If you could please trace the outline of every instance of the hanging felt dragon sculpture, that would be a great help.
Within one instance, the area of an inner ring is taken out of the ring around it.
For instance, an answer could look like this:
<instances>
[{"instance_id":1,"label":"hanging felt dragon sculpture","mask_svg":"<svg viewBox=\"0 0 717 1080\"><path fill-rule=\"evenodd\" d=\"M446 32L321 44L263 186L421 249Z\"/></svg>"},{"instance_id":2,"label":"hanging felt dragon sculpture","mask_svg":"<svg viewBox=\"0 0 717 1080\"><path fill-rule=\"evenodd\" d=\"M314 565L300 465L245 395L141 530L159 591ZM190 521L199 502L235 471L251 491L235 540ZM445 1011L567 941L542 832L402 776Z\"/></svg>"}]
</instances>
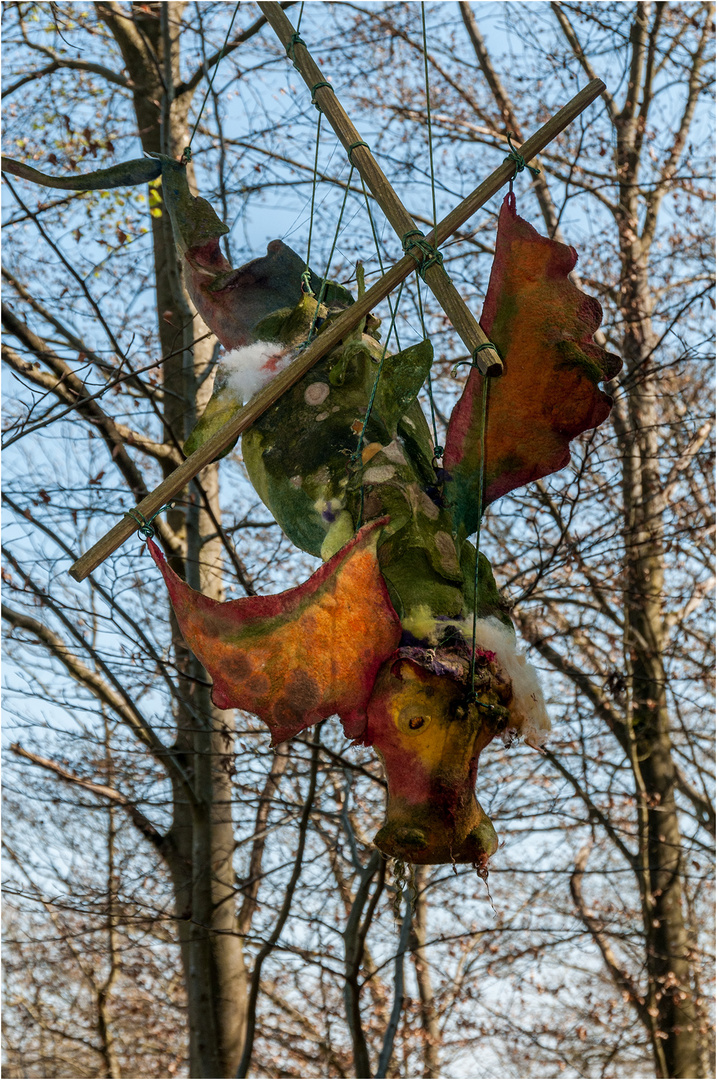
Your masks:
<instances>
[{"instance_id":1,"label":"hanging felt dragon sculpture","mask_svg":"<svg viewBox=\"0 0 717 1080\"><path fill-rule=\"evenodd\" d=\"M471 543L484 508L500 496L566 466L571 439L606 420L612 401L597 385L616 376L622 364L592 340L603 313L568 277L578 258L574 249L541 236L517 214L512 192L500 209L495 257L480 325L501 354L505 371L484 394L483 377L473 368L449 421L441 468L418 397L433 360L428 339L395 355L384 355L376 318L369 316L242 435L242 454L251 483L284 532L297 547L325 561L306 583L275 596L251 597L219 603L193 590L172 571L153 541L148 548L162 573L184 638L212 677L215 705L252 711L269 727L273 746L336 713L348 739L374 747L384 764L388 786L386 821L374 841L386 855L418 864L469 862L482 871L497 847L496 831L474 796L479 753L495 737L519 735L538 746L550 726L536 674L516 647L514 631L487 560ZM267 255L232 270L218 244L227 229L205 200L191 196L182 162L147 158L82 178L51 179L20 163L3 161L3 168L45 185L86 189L144 182L162 175L162 199L171 218L189 296L226 351L211 400L184 450L196 449L354 299L344 287L305 274L302 260L279 240L269 244Z\"/></svg>"}]
</instances>

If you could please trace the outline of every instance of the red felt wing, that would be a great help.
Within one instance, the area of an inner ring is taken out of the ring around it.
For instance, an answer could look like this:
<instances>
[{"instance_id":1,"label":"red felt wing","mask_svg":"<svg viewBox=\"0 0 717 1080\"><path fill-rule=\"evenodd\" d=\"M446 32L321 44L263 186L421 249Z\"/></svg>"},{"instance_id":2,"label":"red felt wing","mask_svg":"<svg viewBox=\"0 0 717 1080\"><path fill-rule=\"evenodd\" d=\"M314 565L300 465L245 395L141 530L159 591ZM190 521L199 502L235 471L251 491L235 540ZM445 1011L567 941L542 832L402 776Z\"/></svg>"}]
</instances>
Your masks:
<instances>
[{"instance_id":1,"label":"red felt wing","mask_svg":"<svg viewBox=\"0 0 717 1080\"><path fill-rule=\"evenodd\" d=\"M508 194L500 211L495 257L481 321L484 331L497 346L504 363L504 374L489 384L486 439L485 505L513 489L563 468L570 460L569 441L580 433L605 421L613 400L598 388L598 382L615 377L622 362L595 344L593 336L601 322L602 310L598 301L582 292L568 277L578 258L574 249L539 235L534 227L516 215L515 196ZM451 479L445 491L454 508L457 525L465 525L469 534L476 528L482 377L473 369L450 419L443 464Z\"/></svg>"},{"instance_id":2,"label":"red felt wing","mask_svg":"<svg viewBox=\"0 0 717 1080\"><path fill-rule=\"evenodd\" d=\"M219 708L239 708L256 714L271 730L273 746L332 714L340 714L348 738L360 738L366 723L366 708L379 668L397 647L402 631L378 566L375 547L385 518L367 525L303 585L277 595L249 597L220 603L192 589L169 568L159 548L150 541L149 551L163 574L183 637L214 680L212 699Z\"/></svg>"}]
</instances>

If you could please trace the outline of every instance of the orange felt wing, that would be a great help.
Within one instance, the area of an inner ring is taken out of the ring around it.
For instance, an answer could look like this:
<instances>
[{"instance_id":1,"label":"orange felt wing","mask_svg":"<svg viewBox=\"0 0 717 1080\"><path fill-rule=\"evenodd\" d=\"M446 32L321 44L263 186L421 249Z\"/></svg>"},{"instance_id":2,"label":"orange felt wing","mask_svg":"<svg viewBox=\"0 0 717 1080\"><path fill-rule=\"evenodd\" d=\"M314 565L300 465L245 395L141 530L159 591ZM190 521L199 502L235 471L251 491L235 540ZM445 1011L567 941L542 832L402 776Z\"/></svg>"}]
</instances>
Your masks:
<instances>
[{"instance_id":1,"label":"orange felt wing","mask_svg":"<svg viewBox=\"0 0 717 1080\"><path fill-rule=\"evenodd\" d=\"M598 388L598 382L613 378L621 368L621 360L596 345L592 336L601 323L602 310L597 300L584 294L568 277L578 258L573 248L541 236L530 224L517 216L514 195L508 194L500 210L495 257L481 321L482 328L497 347L504 362L504 374L489 384L486 433L485 505L513 489L563 468L570 460L569 441L578 434L605 421L613 400ZM453 508L457 526L464 525L469 535L476 528L477 510L482 377L473 369L450 419L443 464L450 477L445 493Z\"/></svg>"},{"instance_id":2,"label":"orange felt wing","mask_svg":"<svg viewBox=\"0 0 717 1080\"><path fill-rule=\"evenodd\" d=\"M366 707L380 666L396 650L401 634L400 622L390 602L375 552L380 529L389 519L383 518L366 526L304 584L274 596L250 597L219 603L190 588L168 566L159 548L150 541L149 551L163 574L183 637L214 680L212 699L219 708L239 708L256 714L270 728L273 746L336 712L341 717L348 738L360 738L366 723Z\"/></svg>"}]
</instances>

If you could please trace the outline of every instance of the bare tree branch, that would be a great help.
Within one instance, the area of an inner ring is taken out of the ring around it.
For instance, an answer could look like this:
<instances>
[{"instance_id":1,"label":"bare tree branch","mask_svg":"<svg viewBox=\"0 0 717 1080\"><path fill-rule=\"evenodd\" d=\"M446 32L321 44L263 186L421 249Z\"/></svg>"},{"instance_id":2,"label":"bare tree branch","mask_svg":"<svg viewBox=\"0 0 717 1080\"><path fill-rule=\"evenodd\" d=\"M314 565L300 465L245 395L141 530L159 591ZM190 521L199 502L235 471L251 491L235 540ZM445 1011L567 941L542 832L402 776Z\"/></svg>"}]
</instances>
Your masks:
<instances>
[{"instance_id":1,"label":"bare tree branch","mask_svg":"<svg viewBox=\"0 0 717 1080\"><path fill-rule=\"evenodd\" d=\"M40 756L27 750L17 743L12 743L10 748L16 755L52 773L68 783L81 788L122 807L140 832L160 853L165 854L167 838L160 833L152 823L139 809L134 801L119 791L104 784L100 784L75 774L66 768L51 760ZM3 608L3 618L7 617Z\"/></svg>"}]
</instances>

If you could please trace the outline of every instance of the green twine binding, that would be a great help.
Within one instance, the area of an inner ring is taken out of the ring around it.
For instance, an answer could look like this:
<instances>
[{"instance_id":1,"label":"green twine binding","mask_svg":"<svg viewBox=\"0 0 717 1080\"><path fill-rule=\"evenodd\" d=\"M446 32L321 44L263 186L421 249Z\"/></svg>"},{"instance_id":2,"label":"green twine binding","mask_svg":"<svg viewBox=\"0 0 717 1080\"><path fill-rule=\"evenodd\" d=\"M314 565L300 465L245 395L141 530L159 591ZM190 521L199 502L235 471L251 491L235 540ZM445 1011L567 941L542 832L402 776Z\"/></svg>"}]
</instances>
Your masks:
<instances>
[{"instance_id":1,"label":"green twine binding","mask_svg":"<svg viewBox=\"0 0 717 1080\"><path fill-rule=\"evenodd\" d=\"M152 527L152 523L162 512L172 509L175 505L174 501L162 506L147 520L140 511L135 508L126 512L124 516L129 516L139 525L138 534L142 539L147 540L152 539L156 534L156 530Z\"/></svg>"},{"instance_id":2,"label":"green twine binding","mask_svg":"<svg viewBox=\"0 0 717 1080\"><path fill-rule=\"evenodd\" d=\"M295 49L296 45L300 44L307 48L306 44L297 31L293 33L286 47L286 53L292 61L293 66L298 70L297 63L296 65Z\"/></svg>"},{"instance_id":3,"label":"green twine binding","mask_svg":"<svg viewBox=\"0 0 717 1080\"><path fill-rule=\"evenodd\" d=\"M359 147L364 147L370 151L370 146L364 140L360 140L351 144L347 149L347 154L349 162L353 167L355 164L352 158L352 154L353 150Z\"/></svg>"},{"instance_id":4,"label":"green twine binding","mask_svg":"<svg viewBox=\"0 0 717 1080\"><path fill-rule=\"evenodd\" d=\"M421 279L425 281L425 275L430 266L443 264L443 256L423 235L417 228L404 233L401 239L403 251L415 259L418 264L417 271ZM413 248L418 248L421 253L420 256L415 254Z\"/></svg>"},{"instance_id":5,"label":"green twine binding","mask_svg":"<svg viewBox=\"0 0 717 1080\"><path fill-rule=\"evenodd\" d=\"M319 112L323 112L315 97L315 92L320 88L325 87L331 89L335 93L333 86L328 81L322 80L311 87L311 102Z\"/></svg>"},{"instance_id":6,"label":"green twine binding","mask_svg":"<svg viewBox=\"0 0 717 1080\"><path fill-rule=\"evenodd\" d=\"M516 164L513 178L520 172L527 168L535 178L540 174L540 169L536 167L528 165L525 159L513 145L511 140L513 136L512 133L508 133L507 138L510 149L510 153L505 159L505 161L512 161Z\"/></svg>"}]
</instances>

